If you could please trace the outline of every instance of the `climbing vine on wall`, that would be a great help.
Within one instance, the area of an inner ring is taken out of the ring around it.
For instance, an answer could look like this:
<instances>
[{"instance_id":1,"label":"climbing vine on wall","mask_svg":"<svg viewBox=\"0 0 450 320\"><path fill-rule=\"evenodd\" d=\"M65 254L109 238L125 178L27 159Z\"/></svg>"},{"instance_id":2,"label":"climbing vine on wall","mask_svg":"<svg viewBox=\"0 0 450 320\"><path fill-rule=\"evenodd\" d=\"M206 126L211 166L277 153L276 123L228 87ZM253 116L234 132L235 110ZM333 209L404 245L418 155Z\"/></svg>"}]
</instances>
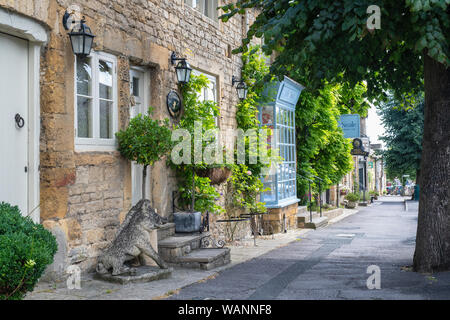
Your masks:
<instances>
[{"instance_id":1,"label":"climbing vine on wall","mask_svg":"<svg viewBox=\"0 0 450 320\"><path fill-rule=\"evenodd\" d=\"M198 176L199 172L213 166L218 165L205 163L203 157L198 162L194 153L195 149L195 138L196 129L201 134L202 138L201 150L197 150L197 154L203 155L207 145L214 144L217 137L213 137L207 141L203 140L206 132L217 129L216 118L219 117L219 109L216 102L208 100L203 101L199 98L201 90L208 86L209 82L206 76L192 74L189 83L185 84L181 89L183 98L183 112L179 124L174 127L174 130L180 129L188 131L190 138L190 153L185 162L178 164L171 162L171 166L175 169L179 178L179 188L180 196L179 203L184 209L189 208L197 211L204 212L208 211L212 213L219 214L223 212L223 208L216 204L216 200L221 196L211 184L210 178ZM196 124L201 124L201 127L196 128Z\"/></svg>"},{"instance_id":2,"label":"climbing vine on wall","mask_svg":"<svg viewBox=\"0 0 450 320\"><path fill-rule=\"evenodd\" d=\"M269 68L266 64L265 58L262 54L259 46L254 46L247 52L242 55L243 64L242 73L242 80L244 80L248 87L247 97L237 105L236 117L237 127L245 131L253 129L260 130L260 124L258 120L258 105L263 103L263 97L264 81L269 72ZM266 212L265 204L258 200L260 193L266 191L261 180L261 173L264 168L268 168L270 164L263 163L258 156L256 163L250 164L250 149L257 150L260 145L261 134L257 130L257 137L254 142L253 148L249 148L252 143L248 137L245 138L246 152L245 158L246 160L245 164L238 164L234 165L231 179L231 186L233 193L233 204L252 212ZM271 157L270 149L267 156ZM263 129L271 131L267 128L261 128Z\"/></svg>"}]
</instances>

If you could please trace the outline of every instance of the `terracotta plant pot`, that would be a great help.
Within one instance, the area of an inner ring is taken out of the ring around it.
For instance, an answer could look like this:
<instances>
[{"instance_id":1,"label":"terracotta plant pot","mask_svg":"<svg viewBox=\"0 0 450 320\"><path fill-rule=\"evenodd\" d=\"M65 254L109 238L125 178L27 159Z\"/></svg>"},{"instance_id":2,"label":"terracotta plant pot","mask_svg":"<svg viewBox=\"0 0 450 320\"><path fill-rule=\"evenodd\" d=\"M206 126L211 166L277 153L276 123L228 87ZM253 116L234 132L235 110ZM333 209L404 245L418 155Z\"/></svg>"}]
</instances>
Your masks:
<instances>
[{"instance_id":1,"label":"terracotta plant pot","mask_svg":"<svg viewBox=\"0 0 450 320\"><path fill-rule=\"evenodd\" d=\"M226 182L231 175L231 170L225 167L219 167L215 168L210 168L203 170L198 170L197 175L201 177L206 177L210 178L211 182L211 184L215 185L220 184Z\"/></svg>"}]
</instances>

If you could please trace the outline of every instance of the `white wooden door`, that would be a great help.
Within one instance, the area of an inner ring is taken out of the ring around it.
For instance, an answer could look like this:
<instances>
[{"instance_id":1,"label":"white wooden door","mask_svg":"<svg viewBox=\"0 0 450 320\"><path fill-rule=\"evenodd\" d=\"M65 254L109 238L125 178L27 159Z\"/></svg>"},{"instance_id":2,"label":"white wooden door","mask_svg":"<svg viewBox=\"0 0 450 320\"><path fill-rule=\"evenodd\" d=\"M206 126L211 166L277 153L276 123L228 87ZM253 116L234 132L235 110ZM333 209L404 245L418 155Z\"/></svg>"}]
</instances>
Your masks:
<instances>
[{"instance_id":1,"label":"white wooden door","mask_svg":"<svg viewBox=\"0 0 450 320\"><path fill-rule=\"evenodd\" d=\"M148 106L149 86L149 79L148 72L140 69L130 69L130 89L131 95L134 99L134 104L130 110L130 117L133 118L139 114L147 114ZM143 166L132 161L131 173L132 177L132 205L135 205L142 197L142 192ZM147 166L147 176L145 198L149 199L150 181L150 168Z\"/></svg>"},{"instance_id":2,"label":"white wooden door","mask_svg":"<svg viewBox=\"0 0 450 320\"><path fill-rule=\"evenodd\" d=\"M14 205L18 205L23 215L28 215L28 119L28 41L2 33L0 33L0 202L4 201Z\"/></svg>"}]
</instances>

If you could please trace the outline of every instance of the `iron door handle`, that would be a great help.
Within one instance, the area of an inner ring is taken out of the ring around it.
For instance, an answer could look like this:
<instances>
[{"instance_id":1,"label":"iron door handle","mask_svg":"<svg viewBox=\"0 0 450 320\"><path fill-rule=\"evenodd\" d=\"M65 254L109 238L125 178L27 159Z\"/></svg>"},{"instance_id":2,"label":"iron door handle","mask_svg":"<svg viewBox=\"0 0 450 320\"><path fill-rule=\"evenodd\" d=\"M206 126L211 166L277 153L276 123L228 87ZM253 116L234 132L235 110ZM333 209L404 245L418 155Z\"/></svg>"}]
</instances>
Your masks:
<instances>
[{"instance_id":1,"label":"iron door handle","mask_svg":"<svg viewBox=\"0 0 450 320\"><path fill-rule=\"evenodd\" d=\"M15 116L15 121L18 127L21 128L24 126L25 122L23 118L22 118L20 114L17 113Z\"/></svg>"}]
</instances>

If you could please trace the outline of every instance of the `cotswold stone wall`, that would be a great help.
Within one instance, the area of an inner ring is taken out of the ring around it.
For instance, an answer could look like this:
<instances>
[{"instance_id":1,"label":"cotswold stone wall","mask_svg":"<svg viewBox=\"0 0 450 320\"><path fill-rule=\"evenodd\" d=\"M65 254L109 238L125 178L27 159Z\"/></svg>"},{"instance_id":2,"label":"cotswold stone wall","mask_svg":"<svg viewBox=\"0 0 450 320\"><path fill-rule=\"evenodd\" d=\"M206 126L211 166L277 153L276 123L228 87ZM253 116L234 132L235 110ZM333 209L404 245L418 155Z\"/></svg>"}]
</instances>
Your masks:
<instances>
[{"instance_id":1,"label":"cotswold stone wall","mask_svg":"<svg viewBox=\"0 0 450 320\"><path fill-rule=\"evenodd\" d=\"M264 231L270 234L271 232L276 233L284 232L283 227L290 229L297 228L297 218L296 216L298 207L298 203L295 203L282 208L274 208L268 209L268 214L263 216L263 221L266 223L263 225Z\"/></svg>"},{"instance_id":2,"label":"cotswold stone wall","mask_svg":"<svg viewBox=\"0 0 450 320\"><path fill-rule=\"evenodd\" d=\"M221 129L236 128L235 107L238 101L235 89L231 84L232 75L240 76L241 63L240 56L232 55L231 50L239 45L246 27L246 20L236 16L226 23L212 20L184 4L184 0L88 0L0 0L0 7L24 15L41 23L48 30L49 40L42 48L40 85L41 89L40 182L40 221L57 235L60 248L52 272L56 275L61 275L69 264L78 263L84 271L92 271L98 255L112 240L117 229L131 205L131 188L130 163L122 158L117 152L76 152L74 142L74 57L67 34L60 22L67 7L77 5L95 35L95 50L106 52L116 56L118 64L117 76L119 129L126 127L129 120L129 71L131 64L150 68L151 86L150 101L155 110L154 117L161 119L169 117L165 103L167 92L177 87L174 69L169 62L170 53L174 51L186 57L193 68L217 77L217 93L221 114L219 125ZM176 189L176 180L173 172L166 168L165 160L154 165L151 171L151 185L153 204L162 216L172 215L172 190ZM222 234L221 227L213 227L214 234Z\"/></svg>"}]
</instances>

